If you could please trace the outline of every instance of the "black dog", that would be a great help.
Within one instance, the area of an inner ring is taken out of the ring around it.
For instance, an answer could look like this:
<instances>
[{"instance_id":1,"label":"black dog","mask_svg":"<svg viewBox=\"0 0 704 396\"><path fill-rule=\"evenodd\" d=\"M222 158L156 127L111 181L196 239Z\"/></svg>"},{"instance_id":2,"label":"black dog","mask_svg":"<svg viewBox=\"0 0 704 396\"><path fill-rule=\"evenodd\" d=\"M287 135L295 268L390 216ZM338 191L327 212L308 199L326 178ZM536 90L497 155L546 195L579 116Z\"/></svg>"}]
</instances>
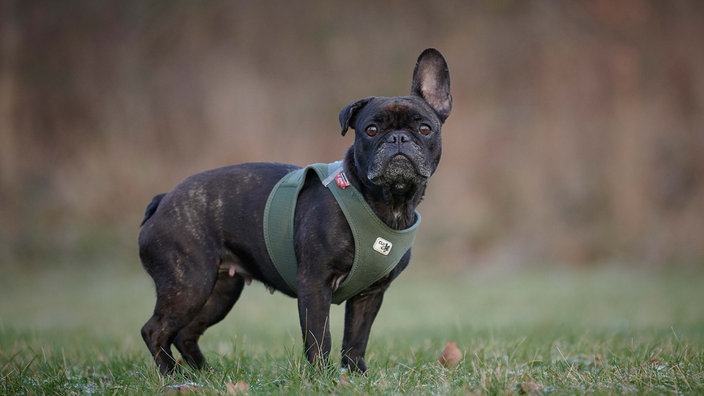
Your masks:
<instances>
[{"instance_id":1,"label":"black dog","mask_svg":"<svg viewBox=\"0 0 704 396\"><path fill-rule=\"evenodd\" d=\"M331 187L320 182L322 177L312 172L304 174L293 217L293 234L288 242L295 253L294 280L286 279L273 261L264 233L264 215L269 195L282 177L300 168L276 163L249 163L215 169L191 176L168 193L156 196L147 208L139 237L140 257L144 267L155 281L157 299L154 314L142 328L142 335L161 372L170 374L176 365L170 346L175 345L189 366L200 368L206 363L197 342L207 328L223 319L238 299L245 285L256 279L269 288L297 298L306 356L311 363L327 360L331 347L328 316L333 297L351 272L356 253L354 233L330 188L356 190L377 218L393 231L410 229L419 221L415 210L423 198L428 179L435 171L441 157L441 127L451 111L450 79L446 62L437 50L427 49L419 57L414 71L410 96L364 98L345 107L339 114L342 135L351 127L355 130L354 145L348 150ZM405 249L396 263L370 284L346 297L344 336L342 346L342 366L363 372L367 369L364 357L372 323L380 308L385 290L410 261L410 249ZM386 255L393 244L380 237L382 246L376 251Z\"/></svg>"}]
</instances>

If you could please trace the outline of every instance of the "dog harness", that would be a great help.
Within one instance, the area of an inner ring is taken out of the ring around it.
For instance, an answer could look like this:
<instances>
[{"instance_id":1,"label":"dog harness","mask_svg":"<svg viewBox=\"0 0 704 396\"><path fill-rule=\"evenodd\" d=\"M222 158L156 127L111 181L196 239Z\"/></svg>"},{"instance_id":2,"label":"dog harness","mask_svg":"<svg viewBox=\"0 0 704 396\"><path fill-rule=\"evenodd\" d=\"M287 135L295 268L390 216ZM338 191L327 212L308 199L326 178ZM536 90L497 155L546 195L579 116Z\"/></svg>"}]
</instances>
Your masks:
<instances>
[{"instance_id":1,"label":"dog harness","mask_svg":"<svg viewBox=\"0 0 704 396\"><path fill-rule=\"evenodd\" d=\"M415 223L405 230L395 230L389 227L377 217L363 198L362 194L348 182L340 161L329 164L313 164L286 174L274 187L267 200L264 215L264 236L268 253L278 272L292 291L297 294L296 274L298 266L294 245L294 213L299 193L310 170L314 170L321 181L332 193L345 216L354 237L355 251L353 264L349 273L340 286L333 292L332 303L339 304L354 296L391 272L410 248L414 240L416 231L421 219L419 213L415 211Z\"/></svg>"}]
</instances>

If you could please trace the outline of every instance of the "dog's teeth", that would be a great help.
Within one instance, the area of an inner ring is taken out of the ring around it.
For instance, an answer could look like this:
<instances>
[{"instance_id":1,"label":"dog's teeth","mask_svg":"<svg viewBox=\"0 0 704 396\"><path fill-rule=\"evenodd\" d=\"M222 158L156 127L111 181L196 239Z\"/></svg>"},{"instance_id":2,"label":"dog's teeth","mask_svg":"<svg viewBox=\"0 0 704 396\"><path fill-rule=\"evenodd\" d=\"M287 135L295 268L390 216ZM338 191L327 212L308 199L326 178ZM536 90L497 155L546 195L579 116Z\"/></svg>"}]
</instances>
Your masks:
<instances>
[{"instance_id":1,"label":"dog's teeth","mask_svg":"<svg viewBox=\"0 0 704 396\"><path fill-rule=\"evenodd\" d=\"M251 285L252 281L252 278L250 277L245 277L245 281L246 285L249 285L247 286Z\"/></svg>"},{"instance_id":2,"label":"dog's teeth","mask_svg":"<svg viewBox=\"0 0 704 396\"><path fill-rule=\"evenodd\" d=\"M230 277L234 277L236 273L236 267L233 265L232 264L229 268L229 269L228 273Z\"/></svg>"},{"instance_id":3,"label":"dog's teeth","mask_svg":"<svg viewBox=\"0 0 704 396\"><path fill-rule=\"evenodd\" d=\"M273 287L269 286L266 287L269 293L273 295L275 291L275 289Z\"/></svg>"}]
</instances>

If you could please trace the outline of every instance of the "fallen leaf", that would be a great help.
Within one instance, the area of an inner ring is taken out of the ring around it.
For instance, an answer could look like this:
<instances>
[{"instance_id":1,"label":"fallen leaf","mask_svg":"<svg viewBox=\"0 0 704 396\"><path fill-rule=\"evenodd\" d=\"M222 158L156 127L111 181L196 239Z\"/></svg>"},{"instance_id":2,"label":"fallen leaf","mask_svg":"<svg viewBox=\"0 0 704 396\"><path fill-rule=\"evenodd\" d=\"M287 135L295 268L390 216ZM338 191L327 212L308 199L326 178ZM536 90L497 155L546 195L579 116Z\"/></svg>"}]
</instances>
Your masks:
<instances>
[{"instance_id":1,"label":"fallen leaf","mask_svg":"<svg viewBox=\"0 0 704 396\"><path fill-rule=\"evenodd\" d=\"M601 354L596 354L594 360L594 364L599 367L601 367L603 364L603 358Z\"/></svg>"},{"instance_id":2,"label":"fallen leaf","mask_svg":"<svg viewBox=\"0 0 704 396\"><path fill-rule=\"evenodd\" d=\"M339 386L345 386L349 385L349 382L347 378L346 373L343 372L340 376Z\"/></svg>"},{"instance_id":3,"label":"fallen leaf","mask_svg":"<svg viewBox=\"0 0 704 396\"><path fill-rule=\"evenodd\" d=\"M453 368L461 361L463 356L461 351L457 346L456 342L448 342L438 360L441 365L448 368Z\"/></svg>"},{"instance_id":4,"label":"fallen leaf","mask_svg":"<svg viewBox=\"0 0 704 396\"><path fill-rule=\"evenodd\" d=\"M229 381L226 385L228 394L247 393L250 389L250 385L247 383L243 381L239 381L234 383Z\"/></svg>"},{"instance_id":5,"label":"fallen leaf","mask_svg":"<svg viewBox=\"0 0 704 396\"><path fill-rule=\"evenodd\" d=\"M520 384L520 393L522 393L532 395L538 394L542 391L543 387L542 385L534 381L527 381Z\"/></svg>"}]
</instances>

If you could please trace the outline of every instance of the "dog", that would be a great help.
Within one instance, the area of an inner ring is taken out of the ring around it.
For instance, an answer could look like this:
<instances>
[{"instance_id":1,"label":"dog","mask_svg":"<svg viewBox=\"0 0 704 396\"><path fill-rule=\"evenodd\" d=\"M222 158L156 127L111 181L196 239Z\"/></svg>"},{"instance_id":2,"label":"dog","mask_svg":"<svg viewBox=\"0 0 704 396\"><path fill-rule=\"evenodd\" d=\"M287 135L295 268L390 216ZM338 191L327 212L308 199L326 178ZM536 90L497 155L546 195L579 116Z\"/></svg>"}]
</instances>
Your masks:
<instances>
[{"instance_id":1,"label":"dog","mask_svg":"<svg viewBox=\"0 0 704 396\"><path fill-rule=\"evenodd\" d=\"M354 192L371 215L392 233L413 228L420 220L416 210L424 195L428 181L435 171L441 158L441 128L452 108L449 69L440 51L430 48L421 53L414 68L410 95L394 97L368 97L349 104L338 113L342 136L351 128L355 131L354 142L330 177L336 182L324 184L317 172L302 173L293 208L289 210L292 221L288 238L265 236L267 211L280 209L277 204L268 205L272 192L285 176L300 170L297 166L275 163L246 163L214 169L190 176L168 193L157 195L147 207L138 238L140 260L156 285L156 303L153 314L140 332L161 373L171 374L177 366L170 346L175 345L186 364L201 369L206 363L197 341L205 330L223 319L239 298L245 285L256 279L270 289L297 299L306 358L314 365L327 364L331 348L331 338L328 323L330 306L335 300L336 293L354 273L364 272L365 257L381 256L396 248L396 261L345 296L344 334L341 351L343 368L359 372L366 372L365 353L372 324L381 306L384 293L392 281L409 265L410 248L400 251L385 237L376 239L373 253L357 241L366 233L354 231L332 189ZM280 243L296 256L288 279L272 258L274 253L268 243ZM278 229L279 220L271 220L271 228Z\"/></svg>"}]
</instances>

